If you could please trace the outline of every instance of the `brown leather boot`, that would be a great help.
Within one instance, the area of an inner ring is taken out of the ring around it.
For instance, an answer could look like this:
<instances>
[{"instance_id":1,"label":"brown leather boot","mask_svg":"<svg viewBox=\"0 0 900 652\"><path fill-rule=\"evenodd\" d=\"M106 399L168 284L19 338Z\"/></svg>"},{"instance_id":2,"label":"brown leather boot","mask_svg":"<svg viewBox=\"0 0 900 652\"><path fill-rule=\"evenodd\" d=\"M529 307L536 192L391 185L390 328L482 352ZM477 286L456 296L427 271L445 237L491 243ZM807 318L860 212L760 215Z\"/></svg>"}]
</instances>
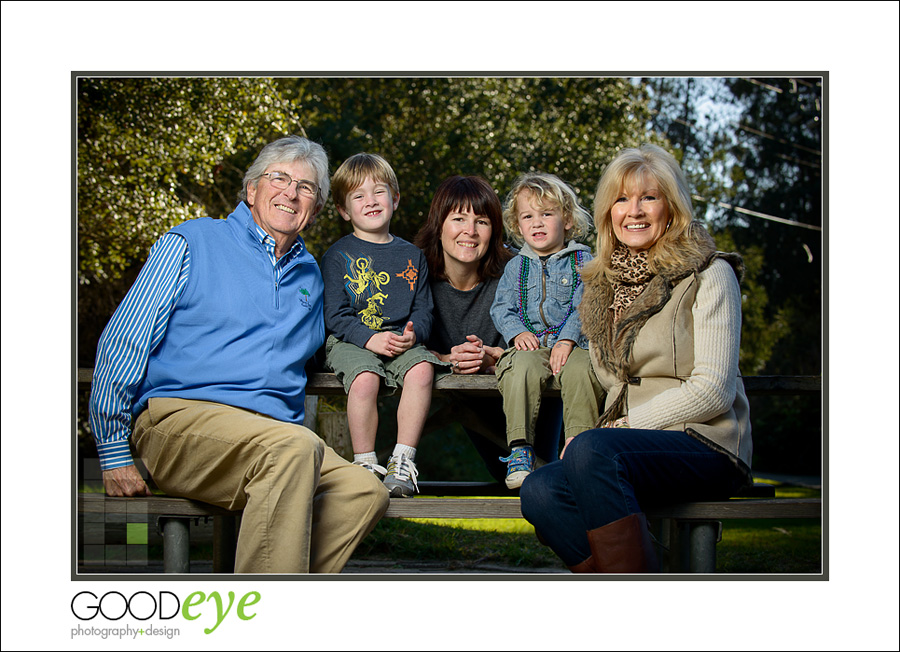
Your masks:
<instances>
[{"instance_id":1,"label":"brown leather boot","mask_svg":"<svg viewBox=\"0 0 900 652\"><path fill-rule=\"evenodd\" d=\"M596 573L600 572L596 566L593 555L582 562L574 566L568 566L569 570L573 573Z\"/></svg>"},{"instance_id":2,"label":"brown leather boot","mask_svg":"<svg viewBox=\"0 0 900 652\"><path fill-rule=\"evenodd\" d=\"M642 513L636 513L587 532L592 555L590 559L597 570L594 572L615 573L630 573L659 572L659 564L647 523L646 516Z\"/></svg>"}]
</instances>

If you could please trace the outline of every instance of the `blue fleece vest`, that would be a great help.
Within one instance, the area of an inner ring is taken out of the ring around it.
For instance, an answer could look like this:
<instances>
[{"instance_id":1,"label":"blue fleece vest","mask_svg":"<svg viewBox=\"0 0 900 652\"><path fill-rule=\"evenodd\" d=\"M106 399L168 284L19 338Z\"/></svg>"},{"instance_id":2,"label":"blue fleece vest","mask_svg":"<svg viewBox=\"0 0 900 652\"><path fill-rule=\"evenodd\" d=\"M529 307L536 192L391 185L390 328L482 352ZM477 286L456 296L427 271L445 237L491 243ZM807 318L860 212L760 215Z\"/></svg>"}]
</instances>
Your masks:
<instances>
[{"instance_id":1,"label":"blue fleece vest","mask_svg":"<svg viewBox=\"0 0 900 652\"><path fill-rule=\"evenodd\" d=\"M323 285L320 269L306 249L287 265L277 285L269 255L251 230L255 228L249 210L243 202L225 221L208 218L191 220L172 229L187 240L191 257L188 282L171 315L163 341L151 352L146 377L139 391L133 414L138 414L152 397L169 397L216 402L261 413L286 422L303 423L306 378L305 365L324 342Z\"/></svg>"}]
</instances>

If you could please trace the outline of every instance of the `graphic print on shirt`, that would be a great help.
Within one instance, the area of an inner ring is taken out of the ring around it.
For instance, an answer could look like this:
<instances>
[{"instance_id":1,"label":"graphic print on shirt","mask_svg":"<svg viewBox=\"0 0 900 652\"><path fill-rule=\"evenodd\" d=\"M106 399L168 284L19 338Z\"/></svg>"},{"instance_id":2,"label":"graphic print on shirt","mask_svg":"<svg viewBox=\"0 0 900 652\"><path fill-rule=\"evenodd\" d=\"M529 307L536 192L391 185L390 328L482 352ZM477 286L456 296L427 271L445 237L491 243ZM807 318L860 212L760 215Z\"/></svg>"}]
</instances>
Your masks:
<instances>
[{"instance_id":1,"label":"graphic print on shirt","mask_svg":"<svg viewBox=\"0 0 900 652\"><path fill-rule=\"evenodd\" d=\"M345 287L350 294L354 296L354 305L364 300L367 306L358 312L362 323L372 330L381 330L384 319L381 309L388 295L382 292L382 286L390 283L390 275L386 272L376 272L372 267L372 260L367 257L354 258L345 252L340 253L345 258L347 273L342 277L346 280Z\"/></svg>"},{"instance_id":2,"label":"graphic print on shirt","mask_svg":"<svg viewBox=\"0 0 900 652\"><path fill-rule=\"evenodd\" d=\"M396 274L397 277L402 278L408 282L410 291L415 291L415 284L418 278L418 271L413 264L411 259L408 259L408 266L403 272Z\"/></svg>"},{"instance_id":3,"label":"graphic print on shirt","mask_svg":"<svg viewBox=\"0 0 900 652\"><path fill-rule=\"evenodd\" d=\"M309 310L312 308L310 301L310 292L305 288L301 288L299 291L300 296L299 299L302 306Z\"/></svg>"},{"instance_id":4,"label":"graphic print on shirt","mask_svg":"<svg viewBox=\"0 0 900 652\"><path fill-rule=\"evenodd\" d=\"M387 295L379 292L367 300L367 307L359 312L362 323L373 330L381 330L384 319L380 312L379 304L382 306Z\"/></svg>"}]
</instances>

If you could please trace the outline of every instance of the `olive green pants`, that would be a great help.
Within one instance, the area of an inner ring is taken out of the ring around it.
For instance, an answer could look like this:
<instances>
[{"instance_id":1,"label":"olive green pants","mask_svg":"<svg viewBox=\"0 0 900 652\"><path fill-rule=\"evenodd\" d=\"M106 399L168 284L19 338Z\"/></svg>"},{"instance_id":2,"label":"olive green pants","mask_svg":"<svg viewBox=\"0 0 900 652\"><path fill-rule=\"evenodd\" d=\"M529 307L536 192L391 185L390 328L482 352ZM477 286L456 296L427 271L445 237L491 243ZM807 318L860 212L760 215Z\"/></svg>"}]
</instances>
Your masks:
<instances>
[{"instance_id":1,"label":"olive green pants","mask_svg":"<svg viewBox=\"0 0 900 652\"><path fill-rule=\"evenodd\" d=\"M560 390L563 406L564 437L569 438L596 427L599 418L598 399L602 390L593 372L588 351L575 347L558 375L554 376L549 365L551 348L542 347L534 351L520 351L512 348L505 351L498 362L496 368L499 389L503 397L503 404L507 427L507 444L521 439L534 446L535 436L535 426L541 402L542 393L546 387Z\"/></svg>"},{"instance_id":2,"label":"olive green pants","mask_svg":"<svg viewBox=\"0 0 900 652\"><path fill-rule=\"evenodd\" d=\"M238 408L214 403L173 398L153 398L136 420L133 438L135 447L157 485L169 495L186 497L233 510L243 510L236 554L236 573L339 573L358 544L369 533L386 510L390 499L382 483L370 471L343 460L311 430Z\"/></svg>"}]
</instances>

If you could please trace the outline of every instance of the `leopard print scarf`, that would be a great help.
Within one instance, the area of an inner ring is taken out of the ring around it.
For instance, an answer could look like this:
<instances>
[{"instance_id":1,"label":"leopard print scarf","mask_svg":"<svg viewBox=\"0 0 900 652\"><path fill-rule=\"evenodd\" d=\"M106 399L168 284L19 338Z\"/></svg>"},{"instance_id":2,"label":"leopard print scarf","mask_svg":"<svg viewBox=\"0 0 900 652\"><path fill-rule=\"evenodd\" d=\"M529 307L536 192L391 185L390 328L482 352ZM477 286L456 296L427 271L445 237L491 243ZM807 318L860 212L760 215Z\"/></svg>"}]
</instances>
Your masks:
<instances>
[{"instance_id":1,"label":"leopard print scarf","mask_svg":"<svg viewBox=\"0 0 900 652\"><path fill-rule=\"evenodd\" d=\"M647 251L642 251L636 254L631 254L630 249L620 242L611 257L611 267L616 273L616 279L614 283L614 300L611 309L614 314L614 322L618 322L622 314L642 292L652 277L647 260Z\"/></svg>"}]
</instances>

